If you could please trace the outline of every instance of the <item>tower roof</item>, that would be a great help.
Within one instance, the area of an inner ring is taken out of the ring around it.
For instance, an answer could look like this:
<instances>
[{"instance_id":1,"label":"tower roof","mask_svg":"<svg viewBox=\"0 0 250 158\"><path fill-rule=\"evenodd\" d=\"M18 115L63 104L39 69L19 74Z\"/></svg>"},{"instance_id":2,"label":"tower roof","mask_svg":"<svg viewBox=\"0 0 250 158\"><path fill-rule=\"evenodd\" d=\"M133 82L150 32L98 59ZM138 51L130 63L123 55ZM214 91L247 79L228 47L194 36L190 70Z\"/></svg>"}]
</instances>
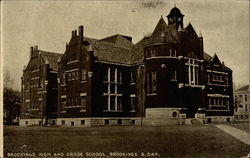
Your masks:
<instances>
[{"instance_id":1,"label":"tower roof","mask_svg":"<svg viewBox=\"0 0 250 158\"><path fill-rule=\"evenodd\" d=\"M184 16L181 12L179 8L175 7L171 9L169 15L168 13L167 17L183 17Z\"/></svg>"}]
</instances>

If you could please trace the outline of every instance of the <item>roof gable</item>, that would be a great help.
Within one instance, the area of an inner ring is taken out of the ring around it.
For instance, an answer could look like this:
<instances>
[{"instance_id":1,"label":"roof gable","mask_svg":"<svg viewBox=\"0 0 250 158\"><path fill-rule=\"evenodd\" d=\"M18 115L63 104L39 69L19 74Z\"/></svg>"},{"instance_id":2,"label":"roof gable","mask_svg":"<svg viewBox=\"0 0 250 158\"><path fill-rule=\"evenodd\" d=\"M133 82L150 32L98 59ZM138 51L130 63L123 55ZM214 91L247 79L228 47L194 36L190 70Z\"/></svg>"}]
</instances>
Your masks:
<instances>
[{"instance_id":1,"label":"roof gable","mask_svg":"<svg viewBox=\"0 0 250 158\"><path fill-rule=\"evenodd\" d=\"M191 23L190 23L183 29L185 30L183 30L185 34L193 34L194 36L194 37L198 38L198 36L196 32Z\"/></svg>"},{"instance_id":2,"label":"roof gable","mask_svg":"<svg viewBox=\"0 0 250 158\"><path fill-rule=\"evenodd\" d=\"M215 53L213 57L212 56L212 60L211 60L214 65L218 65L221 66L222 65L221 62L218 57L216 53Z\"/></svg>"},{"instance_id":3,"label":"roof gable","mask_svg":"<svg viewBox=\"0 0 250 158\"><path fill-rule=\"evenodd\" d=\"M165 41L163 42L171 42L175 43L177 42L176 39L171 31L171 30L167 25L163 18L161 17L152 34L150 38L151 38L151 42L154 43L161 42Z\"/></svg>"}]
</instances>

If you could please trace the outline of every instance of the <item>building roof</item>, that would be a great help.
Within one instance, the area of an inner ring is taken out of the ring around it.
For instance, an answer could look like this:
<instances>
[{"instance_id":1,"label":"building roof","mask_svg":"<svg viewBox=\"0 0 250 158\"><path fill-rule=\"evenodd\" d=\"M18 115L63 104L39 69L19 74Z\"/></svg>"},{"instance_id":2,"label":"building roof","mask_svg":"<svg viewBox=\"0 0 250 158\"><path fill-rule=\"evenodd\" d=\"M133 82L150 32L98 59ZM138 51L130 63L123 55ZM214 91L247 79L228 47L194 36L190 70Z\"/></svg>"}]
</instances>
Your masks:
<instances>
[{"instance_id":1,"label":"building roof","mask_svg":"<svg viewBox=\"0 0 250 158\"><path fill-rule=\"evenodd\" d=\"M172 30L176 30L171 28L173 27L171 27L167 26L167 25L164 19L162 18L164 17L161 17L152 34L150 38L150 42L153 43L158 43L165 42L176 43L177 41L175 35L174 36L175 32Z\"/></svg>"},{"instance_id":2,"label":"building roof","mask_svg":"<svg viewBox=\"0 0 250 158\"><path fill-rule=\"evenodd\" d=\"M121 47L124 47L128 49L132 49L131 48L134 44L132 42L132 37L122 35L116 34L117 35L110 36L103 39L101 40L103 41L110 42L115 44Z\"/></svg>"},{"instance_id":3,"label":"building roof","mask_svg":"<svg viewBox=\"0 0 250 158\"><path fill-rule=\"evenodd\" d=\"M104 40L100 40L92 38L84 37L84 41L86 41L90 43L91 44L95 54L93 55L98 58L97 59L97 60L102 61L114 62L117 63L130 64L131 50L131 49L123 47L120 46L111 42L108 42Z\"/></svg>"},{"instance_id":4,"label":"building roof","mask_svg":"<svg viewBox=\"0 0 250 158\"><path fill-rule=\"evenodd\" d=\"M244 91L248 91L249 89L249 85L245 85L247 86L244 86L234 91L237 91L235 92Z\"/></svg>"},{"instance_id":5,"label":"building roof","mask_svg":"<svg viewBox=\"0 0 250 158\"><path fill-rule=\"evenodd\" d=\"M38 50L41 56L42 58L43 56L44 61L48 61L50 68L51 68L55 71L57 71L58 67L58 62L57 64L58 59L62 57L63 54L56 53L40 50Z\"/></svg>"}]
</instances>

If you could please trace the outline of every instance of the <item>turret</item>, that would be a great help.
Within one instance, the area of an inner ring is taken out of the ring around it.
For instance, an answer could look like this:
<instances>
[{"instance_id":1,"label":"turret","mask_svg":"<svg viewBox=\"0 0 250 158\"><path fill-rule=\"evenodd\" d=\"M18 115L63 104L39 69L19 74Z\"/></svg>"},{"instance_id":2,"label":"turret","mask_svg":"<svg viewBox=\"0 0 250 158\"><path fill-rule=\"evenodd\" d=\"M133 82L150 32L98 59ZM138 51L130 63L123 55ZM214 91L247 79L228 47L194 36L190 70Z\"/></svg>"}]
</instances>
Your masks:
<instances>
[{"instance_id":1,"label":"turret","mask_svg":"<svg viewBox=\"0 0 250 158\"><path fill-rule=\"evenodd\" d=\"M169 25L176 25L176 31L179 27L180 25L182 29L183 27L183 18L184 16L181 12L177 7L173 7L175 8L172 8L169 14L168 16L167 14L168 24Z\"/></svg>"}]
</instances>

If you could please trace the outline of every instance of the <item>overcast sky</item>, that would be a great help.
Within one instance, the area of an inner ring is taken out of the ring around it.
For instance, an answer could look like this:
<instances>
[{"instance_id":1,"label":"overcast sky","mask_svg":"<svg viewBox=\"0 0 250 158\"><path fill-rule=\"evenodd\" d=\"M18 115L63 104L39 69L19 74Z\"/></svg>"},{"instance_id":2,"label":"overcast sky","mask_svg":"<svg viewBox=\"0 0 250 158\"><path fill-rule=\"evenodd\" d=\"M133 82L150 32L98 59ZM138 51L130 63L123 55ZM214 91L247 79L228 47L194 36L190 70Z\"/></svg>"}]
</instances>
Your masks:
<instances>
[{"instance_id":1,"label":"overcast sky","mask_svg":"<svg viewBox=\"0 0 250 158\"><path fill-rule=\"evenodd\" d=\"M174 1L153 0L149 1L56 1L3 1L1 11L3 28L2 41L3 61L4 71L9 71L14 81L12 87L19 90L23 66L28 64L30 46L37 45L39 49L54 52L63 53L65 49L65 43L70 40L72 30L77 29L79 25L84 25L84 35L90 37L99 39L116 34L121 34L131 36L134 43L138 42L146 33L152 32L161 16L165 17L174 6ZM234 82L244 84L249 83L249 0L218 1L192 0L176 0L176 5L184 15L184 23L185 27L190 21L198 35L201 30L204 40L204 50L211 55L217 54L221 61L224 61L226 66L230 67L233 71L233 76Z\"/></svg>"}]
</instances>

